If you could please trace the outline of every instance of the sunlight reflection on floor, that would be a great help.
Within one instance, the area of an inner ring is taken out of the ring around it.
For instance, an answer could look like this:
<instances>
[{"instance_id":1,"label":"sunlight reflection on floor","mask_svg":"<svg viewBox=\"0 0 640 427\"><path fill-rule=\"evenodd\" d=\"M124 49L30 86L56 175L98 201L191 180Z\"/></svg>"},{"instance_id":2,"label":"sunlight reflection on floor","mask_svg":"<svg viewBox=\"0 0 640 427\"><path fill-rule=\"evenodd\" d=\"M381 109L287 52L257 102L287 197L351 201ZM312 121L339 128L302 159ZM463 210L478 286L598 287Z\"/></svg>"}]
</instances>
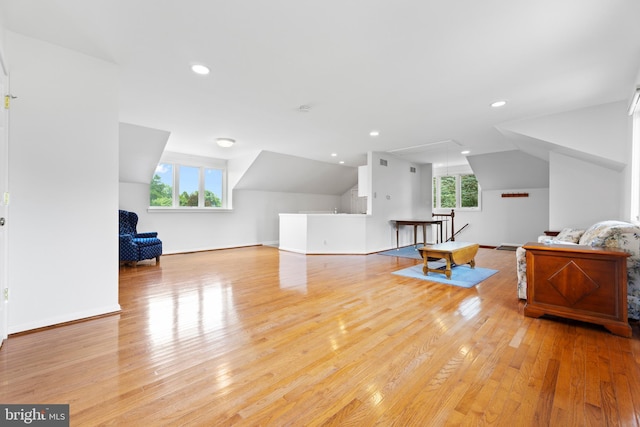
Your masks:
<instances>
[{"instance_id":1,"label":"sunlight reflection on floor","mask_svg":"<svg viewBox=\"0 0 640 427\"><path fill-rule=\"evenodd\" d=\"M467 298L461 302L459 308L457 312L467 319L471 319L480 313L481 309L481 300L479 296L472 296Z\"/></svg>"},{"instance_id":2,"label":"sunlight reflection on floor","mask_svg":"<svg viewBox=\"0 0 640 427\"><path fill-rule=\"evenodd\" d=\"M167 294L151 298L148 308L147 326L152 343L157 346L161 346L176 340L183 340L232 326L239 322L233 296L233 288L227 284L217 283L201 286L196 289L177 291L180 295Z\"/></svg>"}]
</instances>

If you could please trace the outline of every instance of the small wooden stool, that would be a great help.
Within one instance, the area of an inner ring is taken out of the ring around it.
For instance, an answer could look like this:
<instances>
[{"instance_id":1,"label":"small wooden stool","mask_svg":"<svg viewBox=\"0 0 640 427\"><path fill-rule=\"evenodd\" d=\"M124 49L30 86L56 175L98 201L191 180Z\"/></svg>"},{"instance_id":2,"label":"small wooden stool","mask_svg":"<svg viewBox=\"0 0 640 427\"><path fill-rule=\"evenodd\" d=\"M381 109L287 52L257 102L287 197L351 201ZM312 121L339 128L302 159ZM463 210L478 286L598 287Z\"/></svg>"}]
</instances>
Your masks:
<instances>
[{"instance_id":1,"label":"small wooden stool","mask_svg":"<svg viewBox=\"0 0 640 427\"><path fill-rule=\"evenodd\" d=\"M424 259L423 272L426 276L430 272L435 272L445 274L448 280L451 278L451 268L452 264L458 265L469 264L473 269L475 266L475 261L474 259L479 247L479 244L464 242L452 241L419 248L422 258ZM446 259L446 268L444 271L440 269L432 269L428 267L428 258Z\"/></svg>"}]
</instances>

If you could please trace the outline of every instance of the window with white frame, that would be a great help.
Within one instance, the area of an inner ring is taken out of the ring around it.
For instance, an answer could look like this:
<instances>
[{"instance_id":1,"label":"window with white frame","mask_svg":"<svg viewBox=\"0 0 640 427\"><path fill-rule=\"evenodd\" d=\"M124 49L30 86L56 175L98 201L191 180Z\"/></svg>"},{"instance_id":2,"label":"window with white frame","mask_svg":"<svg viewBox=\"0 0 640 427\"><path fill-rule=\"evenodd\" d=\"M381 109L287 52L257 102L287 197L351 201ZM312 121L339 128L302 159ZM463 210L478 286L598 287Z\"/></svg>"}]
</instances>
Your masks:
<instances>
[{"instance_id":1,"label":"window with white frame","mask_svg":"<svg viewBox=\"0 0 640 427\"><path fill-rule=\"evenodd\" d=\"M200 160L188 157L180 158L180 156L171 156L158 164L150 186L150 206L161 208L222 208L226 206L225 187L226 169L224 164L210 160Z\"/></svg>"},{"instance_id":2,"label":"window with white frame","mask_svg":"<svg viewBox=\"0 0 640 427\"><path fill-rule=\"evenodd\" d=\"M434 176L433 181L433 205L434 209L442 208L461 209L480 209L480 188L474 174L456 174L454 175L448 175Z\"/></svg>"}]
</instances>

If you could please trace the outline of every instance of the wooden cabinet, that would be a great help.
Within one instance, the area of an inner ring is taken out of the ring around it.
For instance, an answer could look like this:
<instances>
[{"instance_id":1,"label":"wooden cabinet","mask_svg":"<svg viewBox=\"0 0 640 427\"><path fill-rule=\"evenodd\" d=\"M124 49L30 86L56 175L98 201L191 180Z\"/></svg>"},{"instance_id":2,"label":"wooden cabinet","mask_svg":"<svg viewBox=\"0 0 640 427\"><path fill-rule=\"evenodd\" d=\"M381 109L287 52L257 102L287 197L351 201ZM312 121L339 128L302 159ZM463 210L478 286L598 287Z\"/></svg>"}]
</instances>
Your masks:
<instances>
[{"instance_id":1,"label":"wooden cabinet","mask_svg":"<svg viewBox=\"0 0 640 427\"><path fill-rule=\"evenodd\" d=\"M621 250L572 245L529 243L523 246L526 250L527 276L527 302L524 309L525 316L539 317L545 314L558 316L602 325L614 334L630 337L632 332L627 317L627 279L626 260L629 254Z\"/></svg>"}]
</instances>

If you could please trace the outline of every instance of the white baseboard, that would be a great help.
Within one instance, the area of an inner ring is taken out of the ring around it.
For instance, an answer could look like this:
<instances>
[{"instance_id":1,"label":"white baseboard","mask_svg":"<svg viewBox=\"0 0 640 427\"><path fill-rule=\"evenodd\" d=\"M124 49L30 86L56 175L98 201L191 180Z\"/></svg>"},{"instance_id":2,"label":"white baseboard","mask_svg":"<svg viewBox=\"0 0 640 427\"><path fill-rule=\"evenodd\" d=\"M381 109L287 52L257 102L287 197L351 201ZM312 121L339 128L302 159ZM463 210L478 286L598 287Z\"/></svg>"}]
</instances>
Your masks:
<instances>
[{"instance_id":1,"label":"white baseboard","mask_svg":"<svg viewBox=\"0 0 640 427\"><path fill-rule=\"evenodd\" d=\"M307 252L304 251L299 249L283 247L281 246L278 248L283 251L290 252L298 253L302 254L306 254Z\"/></svg>"},{"instance_id":2,"label":"white baseboard","mask_svg":"<svg viewBox=\"0 0 640 427\"><path fill-rule=\"evenodd\" d=\"M64 323L112 313L120 312L122 307L118 304L109 306L96 308L79 312L66 314L38 320L31 322L15 325L9 325L8 330L9 335L17 333Z\"/></svg>"}]
</instances>

